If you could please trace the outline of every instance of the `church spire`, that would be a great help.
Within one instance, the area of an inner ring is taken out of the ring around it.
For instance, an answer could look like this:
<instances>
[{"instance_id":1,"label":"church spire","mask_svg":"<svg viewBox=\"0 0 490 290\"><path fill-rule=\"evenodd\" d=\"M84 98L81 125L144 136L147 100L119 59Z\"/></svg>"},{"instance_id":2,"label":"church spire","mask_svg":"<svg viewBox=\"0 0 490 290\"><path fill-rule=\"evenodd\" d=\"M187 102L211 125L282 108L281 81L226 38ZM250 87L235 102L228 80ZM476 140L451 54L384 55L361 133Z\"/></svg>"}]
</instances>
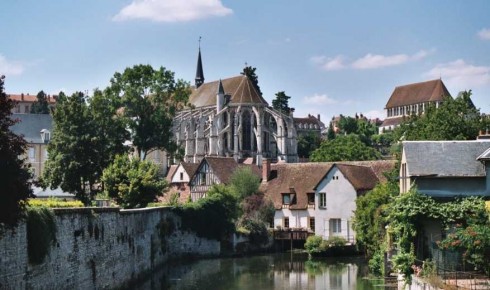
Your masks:
<instances>
[{"instance_id":1,"label":"church spire","mask_svg":"<svg viewBox=\"0 0 490 290\"><path fill-rule=\"evenodd\" d=\"M204 81L204 76L201 57L200 45L201 37L199 37L199 49L197 67L196 71L195 84L196 88L199 88L202 84Z\"/></svg>"}]
</instances>

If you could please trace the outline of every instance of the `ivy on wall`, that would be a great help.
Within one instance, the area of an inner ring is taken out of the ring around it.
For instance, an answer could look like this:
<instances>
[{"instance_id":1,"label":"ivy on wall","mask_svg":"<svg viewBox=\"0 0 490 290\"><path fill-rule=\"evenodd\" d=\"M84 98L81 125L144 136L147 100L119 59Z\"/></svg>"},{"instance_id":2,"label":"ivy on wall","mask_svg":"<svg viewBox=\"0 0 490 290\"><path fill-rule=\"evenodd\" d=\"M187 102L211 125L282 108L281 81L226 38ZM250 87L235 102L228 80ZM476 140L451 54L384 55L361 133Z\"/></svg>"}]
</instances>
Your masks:
<instances>
[{"instance_id":1,"label":"ivy on wall","mask_svg":"<svg viewBox=\"0 0 490 290\"><path fill-rule=\"evenodd\" d=\"M51 209L44 207L28 207L26 212L27 216L26 222L27 228L27 234L28 252L29 262L33 264L38 264L42 263L45 257L49 252L50 247L56 240L56 230L55 215Z\"/></svg>"}]
</instances>

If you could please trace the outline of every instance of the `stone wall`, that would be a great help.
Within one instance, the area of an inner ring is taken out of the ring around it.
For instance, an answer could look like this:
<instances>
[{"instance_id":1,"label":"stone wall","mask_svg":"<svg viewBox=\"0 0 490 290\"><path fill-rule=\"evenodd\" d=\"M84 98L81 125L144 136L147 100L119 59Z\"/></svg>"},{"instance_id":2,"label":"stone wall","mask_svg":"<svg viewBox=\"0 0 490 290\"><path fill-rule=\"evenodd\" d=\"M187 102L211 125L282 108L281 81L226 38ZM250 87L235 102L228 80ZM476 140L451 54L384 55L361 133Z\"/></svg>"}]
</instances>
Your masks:
<instances>
[{"instance_id":1,"label":"stone wall","mask_svg":"<svg viewBox=\"0 0 490 290\"><path fill-rule=\"evenodd\" d=\"M220 251L220 242L200 238L192 233L180 231L180 218L174 214L170 208L162 208L127 210L120 210L116 208L82 208L78 209L55 209L57 231L55 244L51 246L49 253L39 265L30 264L28 258L26 225L22 223L14 231L8 230L0 236L0 289L103 289L120 287L154 269L169 259L185 255L218 255Z\"/></svg>"}]
</instances>

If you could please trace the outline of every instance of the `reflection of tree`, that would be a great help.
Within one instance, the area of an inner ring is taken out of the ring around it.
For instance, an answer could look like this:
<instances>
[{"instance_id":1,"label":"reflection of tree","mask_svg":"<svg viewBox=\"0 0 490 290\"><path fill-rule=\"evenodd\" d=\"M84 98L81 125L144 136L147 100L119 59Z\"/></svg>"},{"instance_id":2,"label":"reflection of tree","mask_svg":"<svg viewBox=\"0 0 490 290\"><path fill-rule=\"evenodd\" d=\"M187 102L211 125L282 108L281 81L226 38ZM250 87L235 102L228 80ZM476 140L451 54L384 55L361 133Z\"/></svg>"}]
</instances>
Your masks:
<instances>
[{"instance_id":1,"label":"reflection of tree","mask_svg":"<svg viewBox=\"0 0 490 290\"><path fill-rule=\"evenodd\" d=\"M341 263L329 264L325 261L315 260L309 260L305 262L305 269L308 274L313 275L320 275L328 272L331 275L341 275L347 270L348 264Z\"/></svg>"}]
</instances>

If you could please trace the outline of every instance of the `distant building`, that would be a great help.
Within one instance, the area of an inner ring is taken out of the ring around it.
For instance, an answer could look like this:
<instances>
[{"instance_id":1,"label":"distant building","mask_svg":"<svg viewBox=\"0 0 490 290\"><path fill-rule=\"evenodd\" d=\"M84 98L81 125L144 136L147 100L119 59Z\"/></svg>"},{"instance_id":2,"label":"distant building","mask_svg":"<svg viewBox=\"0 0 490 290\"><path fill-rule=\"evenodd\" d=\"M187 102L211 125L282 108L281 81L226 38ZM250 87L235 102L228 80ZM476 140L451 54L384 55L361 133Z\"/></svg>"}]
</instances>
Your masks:
<instances>
[{"instance_id":1,"label":"distant building","mask_svg":"<svg viewBox=\"0 0 490 290\"><path fill-rule=\"evenodd\" d=\"M31 110L32 104L37 101L37 95L21 94L8 94L8 97L16 102L16 104L12 111L13 114L29 114ZM56 96L52 95L46 95L47 101L50 108L51 110L56 104Z\"/></svg>"},{"instance_id":2,"label":"distant building","mask_svg":"<svg viewBox=\"0 0 490 290\"><path fill-rule=\"evenodd\" d=\"M27 149L25 154L33 172L34 179L37 179L43 172L45 162L48 157L47 146L50 141L53 124L52 116L48 114L13 114L10 118L19 120L20 121L11 127L12 132L18 135L22 135L27 143Z\"/></svg>"},{"instance_id":3,"label":"distant building","mask_svg":"<svg viewBox=\"0 0 490 290\"><path fill-rule=\"evenodd\" d=\"M319 137L321 137L322 131L325 130L325 125L320 119L320 115L318 114L316 118L312 115L308 114L308 116L303 118L294 117L294 122L298 136L303 135L303 136L312 133L318 136Z\"/></svg>"},{"instance_id":4,"label":"distant building","mask_svg":"<svg viewBox=\"0 0 490 290\"><path fill-rule=\"evenodd\" d=\"M444 100L444 97L451 97L451 96L443 82L439 79L429 81L405 85L396 87L388 101L385 107L386 114L386 118L379 128L379 133L389 130L392 130L402 122L404 118L413 114L423 114L429 105L435 105L437 109Z\"/></svg>"},{"instance_id":5,"label":"distant building","mask_svg":"<svg viewBox=\"0 0 490 290\"><path fill-rule=\"evenodd\" d=\"M190 200L190 181L199 166L199 163L192 163L182 162L177 165L171 165L169 169L167 174L166 179L169 184L169 191L159 200L167 204L173 196L177 195L179 203L184 203Z\"/></svg>"}]
</instances>

